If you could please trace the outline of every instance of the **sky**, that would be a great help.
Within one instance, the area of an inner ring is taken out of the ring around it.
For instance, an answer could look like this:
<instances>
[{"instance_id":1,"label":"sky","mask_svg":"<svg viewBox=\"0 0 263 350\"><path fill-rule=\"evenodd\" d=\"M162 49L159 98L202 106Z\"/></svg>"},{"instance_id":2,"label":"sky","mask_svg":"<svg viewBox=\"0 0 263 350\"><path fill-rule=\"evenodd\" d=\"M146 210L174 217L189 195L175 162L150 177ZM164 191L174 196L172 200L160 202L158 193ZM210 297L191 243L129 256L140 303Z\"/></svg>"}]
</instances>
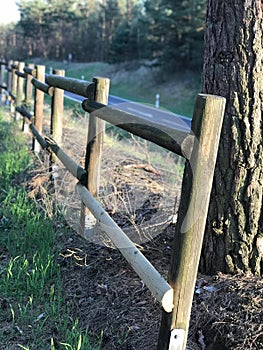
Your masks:
<instances>
[{"instance_id":1,"label":"sky","mask_svg":"<svg viewBox=\"0 0 263 350\"><path fill-rule=\"evenodd\" d=\"M8 24L12 22L17 22L19 19L20 18L18 8L16 4L17 0L0 0L0 25L3 24Z\"/></svg>"}]
</instances>

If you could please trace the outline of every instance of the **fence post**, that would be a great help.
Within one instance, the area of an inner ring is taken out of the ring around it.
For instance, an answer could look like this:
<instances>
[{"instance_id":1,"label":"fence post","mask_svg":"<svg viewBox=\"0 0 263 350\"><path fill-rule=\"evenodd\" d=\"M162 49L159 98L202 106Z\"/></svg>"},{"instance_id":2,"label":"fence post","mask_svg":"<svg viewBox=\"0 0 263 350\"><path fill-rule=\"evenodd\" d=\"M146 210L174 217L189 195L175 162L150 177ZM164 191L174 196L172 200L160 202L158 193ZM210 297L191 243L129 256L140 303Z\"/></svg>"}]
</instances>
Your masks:
<instances>
[{"instance_id":1,"label":"fence post","mask_svg":"<svg viewBox=\"0 0 263 350\"><path fill-rule=\"evenodd\" d=\"M195 141L192 153L190 159L186 161L182 187L182 191L183 195L180 203L175 231L174 243L169 273L169 283L174 290L174 307L172 313L163 312L163 316L160 328L158 350L176 349L184 350L186 346L192 301L194 292L205 227L215 165L225 106L225 100L223 97L199 94L196 100L192 125L192 130L195 136Z\"/></svg>"},{"instance_id":2,"label":"fence post","mask_svg":"<svg viewBox=\"0 0 263 350\"><path fill-rule=\"evenodd\" d=\"M52 96L51 109L51 118L50 133L52 137L60 147L62 145L63 127L63 123L64 101L64 90L60 89L61 88L54 87L54 91ZM53 151L50 156L50 171L51 175L50 179L53 186L54 189L54 184L56 176L57 166L54 166L57 157ZM52 72L53 74L64 77L65 75L65 70L60 70L54 69Z\"/></svg>"},{"instance_id":3,"label":"fence post","mask_svg":"<svg viewBox=\"0 0 263 350\"><path fill-rule=\"evenodd\" d=\"M26 81L25 98L25 103L28 109L31 109L33 104L33 87L32 82L33 76L31 74L27 74L26 77ZM27 64L27 67L31 69L34 69L34 64L29 64L31 63Z\"/></svg>"},{"instance_id":4,"label":"fence post","mask_svg":"<svg viewBox=\"0 0 263 350\"><path fill-rule=\"evenodd\" d=\"M36 88L35 91L35 98L34 115L35 119L34 120L34 124L37 130L41 135L42 133L43 114L44 98L44 92ZM45 66L39 64L36 68L36 79L43 83L45 82ZM33 151L35 152L39 152L40 150L40 145L37 140L33 137Z\"/></svg>"},{"instance_id":5,"label":"fence post","mask_svg":"<svg viewBox=\"0 0 263 350\"><path fill-rule=\"evenodd\" d=\"M25 95L25 104L28 110L33 114L32 110L33 104L33 87L32 82L33 76L30 74L26 74L26 78ZM28 125L23 119L23 132L27 133L29 129ZM31 63L27 64L27 67L32 69L34 68L34 64L29 64Z\"/></svg>"},{"instance_id":6,"label":"fence post","mask_svg":"<svg viewBox=\"0 0 263 350\"><path fill-rule=\"evenodd\" d=\"M87 187L93 196L97 197L99 189L100 173L100 164L101 160L103 143L105 128L105 121L99 118L90 115L89 117L88 134L86 151L85 164L85 169L88 175L87 178ZM94 100L101 103L108 105L108 100L110 80L108 78L94 77L93 82L95 83L95 87ZM85 236L85 230L92 236L92 230L96 221L86 206L82 202L81 205L80 230L81 235Z\"/></svg>"},{"instance_id":7,"label":"fence post","mask_svg":"<svg viewBox=\"0 0 263 350\"><path fill-rule=\"evenodd\" d=\"M17 69L18 63L18 61L14 61L11 66L12 73L11 84L11 94L15 97L16 97L17 89L17 80L18 76L15 73ZM15 102L12 98L10 101L10 112L13 113L15 112Z\"/></svg>"},{"instance_id":8,"label":"fence post","mask_svg":"<svg viewBox=\"0 0 263 350\"><path fill-rule=\"evenodd\" d=\"M11 69L13 62L11 59L8 63L8 68L7 83L7 88L8 92L11 92L12 88L12 67Z\"/></svg>"},{"instance_id":9,"label":"fence post","mask_svg":"<svg viewBox=\"0 0 263 350\"><path fill-rule=\"evenodd\" d=\"M24 98L24 78L19 76L17 78L17 86L16 97L17 95L16 101L16 105L19 106L22 102ZM17 71L21 73L24 73L23 68L24 70L25 63L23 62L19 62ZM20 113L16 112L15 120L16 118L16 120L20 119L21 116Z\"/></svg>"},{"instance_id":10,"label":"fence post","mask_svg":"<svg viewBox=\"0 0 263 350\"><path fill-rule=\"evenodd\" d=\"M0 77L1 93L1 102L4 102L5 100L5 92L4 85L5 85L4 81L5 65L3 62L1 62L0 67Z\"/></svg>"},{"instance_id":11,"label":"fence post","mask_svg":"<svg viewBox=\"0 0 263 350\"><path fill-rule=\"evenodd\" d=\"M63 121L64 103L64 90L56 87L55 86L54 91L52 98L51 111L51 134L53 139L61 146L62 142ZM65 71L63 70L58 70L54 69L53 74L65 77Z\"/></svg>"},{"instance_id":12,"label":"fence post","mask_svg":"<svg viewBox=\"0 0 263 350\"><path fill-rule=\"evenodd\" d=\"M12 74L12 79L11 92L15 97L17 90L17 78L18 78L16 74L15 73L18 67L18 61L14 61L12 65L11 64Z\"/></svg>"}]
</instances>

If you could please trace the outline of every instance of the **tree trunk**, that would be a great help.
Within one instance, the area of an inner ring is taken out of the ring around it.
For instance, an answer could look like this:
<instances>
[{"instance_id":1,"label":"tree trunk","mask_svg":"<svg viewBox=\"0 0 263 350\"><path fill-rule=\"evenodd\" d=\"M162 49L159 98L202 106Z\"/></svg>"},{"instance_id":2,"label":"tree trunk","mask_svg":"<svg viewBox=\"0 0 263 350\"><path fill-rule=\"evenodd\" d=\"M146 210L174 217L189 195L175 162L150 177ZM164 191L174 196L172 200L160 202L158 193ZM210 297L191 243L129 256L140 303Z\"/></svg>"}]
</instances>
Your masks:
<instances>
[{"instance_id":1,"label":"tree trunk","mask_svg":"<svg viewBox=\"0 0 263 350\"><path fill-rule=\"evenodd\" d=\"M263 166L263 134L262 130L263 98L263 49L262 42L263 22L262 18L263 4L261 0L208 0L205 40L204 74L203 89L204 93L220 95L227 98L227 103L212 191L200 266L201 272L212 273L219 271L230 273L244 272L256 274L262 274L263 268L263 216L262 212Z\"/></svg>"}]
</instances>

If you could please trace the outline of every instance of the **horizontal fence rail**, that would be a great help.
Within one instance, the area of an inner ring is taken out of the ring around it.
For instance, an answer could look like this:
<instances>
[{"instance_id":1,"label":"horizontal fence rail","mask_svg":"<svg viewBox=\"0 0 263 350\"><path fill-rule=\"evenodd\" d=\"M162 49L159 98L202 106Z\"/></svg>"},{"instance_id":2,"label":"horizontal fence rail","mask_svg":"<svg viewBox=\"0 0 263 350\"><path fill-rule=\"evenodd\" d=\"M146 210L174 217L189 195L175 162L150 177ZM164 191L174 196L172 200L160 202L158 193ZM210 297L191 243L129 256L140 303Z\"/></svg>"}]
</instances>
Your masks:
<instances>
[{"instance_id":1,"label":"horizontal fence rail","mask_svg":"<svg viewBox=\"0 0 263 350\"><path fill-rule=\"evenodd\" d=\"M100 229L104 231L162 306L163 312L158 344L158 350L184 350L186 345L190 314L207 213L218 146L225 105L225 99L219 96L199 94L196 99L191 132L179 131L160 122L149 121L133 113L124 112L116 107L108 107L109 79L95 77L92 82L65 77L64 71L54 70L52 74L45 74L45 67L31 64L25 66L23 62L13 61L8 64L0 61L0 85L2 96L10 106L10 111L17 113L23 117L23 131L28 126L33 135L33 150L39 152L38 145L50 153L51 169L57 157L67 169L79 182L76 186L82 202L80 220L81 233L85 239L86 218L92 216ZM182 188L182 195L179 208L168 281L164 279L102 207L96 198L98 193L100 166L105 121L112 124L144 139L152 142L186 159ZM85 167L83 168L65 153L62 148L63 106L63 90L86 97L82 103L83 110L89 113L88 138L86 149ZM44 94L51 96L51 110L50 135L42 136L42 119ZM4 79L6 69L7 83ZM32 86L35 92L33 97Z\"/></svg>"},{"instance_id":2,"label":"horizontal fence rail","mask_svg":"<svg viewBox=\"0 0 263 350\"><path fill-rule=\"evenodd\" d=\"M77 189L83 201L90 210L94 216L99 222L103 230L122 254L152 293L155 298L161 303L165 311L169 313L173 311L173 290L160 274L136 247L121 229L94 198L87 189L87 188L80 184L77 184Z\"/></svg>"},{"instance_id":3,"label":"horizontal fence rail","mask_svg":"<svg viewBox=\"0 0 263 350\"><path fill-rule=\"evenodd\" d=\"M73 93L86 97L93 100L94 99L95 85L93 82L82 81L77 79L69 78L67 76L67 78L55 75L49 75L45 74L46 83L51 86L59 88L67 91Z\"/></svg>"},{"instance_id":4,"label":"horizontal fence rail","mask_svg":"<svg viewBox=\"0 0 263 350\"><path fill-rule=\"evenodd\" d=\"M120 128L132 133L156 144L166 149L186 158L190 157L192 151L194 136L186 132L176 130L152 121L145 120L144 118L131 113L125 112L114 106L110 107L93 101L85 100L82 103L83 109L91 114L108 122Z\"/></svg>"}]
</instances>

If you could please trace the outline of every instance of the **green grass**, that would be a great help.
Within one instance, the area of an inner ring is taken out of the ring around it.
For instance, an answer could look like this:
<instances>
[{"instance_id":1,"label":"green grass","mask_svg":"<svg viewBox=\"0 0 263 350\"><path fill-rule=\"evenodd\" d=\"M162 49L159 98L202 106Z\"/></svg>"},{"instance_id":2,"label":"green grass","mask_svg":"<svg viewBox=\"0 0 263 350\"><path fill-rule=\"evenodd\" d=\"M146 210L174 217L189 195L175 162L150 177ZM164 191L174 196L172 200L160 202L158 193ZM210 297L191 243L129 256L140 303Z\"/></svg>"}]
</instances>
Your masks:
<instances>
[{"instance_id":1,"label":"green grass","mask_svg":"<svg viewBox=\"0 0 263 350\"><path fill-rule=\"evenodd\" d=\"M110 87L110 94L135 101L148 104L155 105L156 93L160 94L160 106L167 110L190 117L192 117L193 109L196 95L201 91L201 77L199 72L174 72L164 75L152 68L148 68L144 66L140 66L136 63L119 64L111 64L99 62L87 63L72 63L70 64L63 62L48 61L40 64L46 64L46 72L49 73L51 67L58 69L64 69L66 76L91 81L94 76L102 76L107 77L111 80ZM72 107L73 103L72 101L69 106Z\"/></svg>"},{"instance_id":2,"label":"green grass","mask_svg":"<svg viewBox=\"0 0 263 350\"><path fill-rule=\"evenodd\" d=\"M39 205L36 201L30 198L23 185L27 180L26 175L33 162L33 158L29 152L24 139L15 134L14 128L0 116L0 190L0 323L0 348L5 350L17 348L33 350L58 349L87 350L100 349L101 337L97 336L97 340L91 345L88 329L80 329L78 320L73 318L71 308L63 299L63 286L60 266L57 261L57 253L55 248L57 236L53 220Z\"/></svg>"}]
</instances>

